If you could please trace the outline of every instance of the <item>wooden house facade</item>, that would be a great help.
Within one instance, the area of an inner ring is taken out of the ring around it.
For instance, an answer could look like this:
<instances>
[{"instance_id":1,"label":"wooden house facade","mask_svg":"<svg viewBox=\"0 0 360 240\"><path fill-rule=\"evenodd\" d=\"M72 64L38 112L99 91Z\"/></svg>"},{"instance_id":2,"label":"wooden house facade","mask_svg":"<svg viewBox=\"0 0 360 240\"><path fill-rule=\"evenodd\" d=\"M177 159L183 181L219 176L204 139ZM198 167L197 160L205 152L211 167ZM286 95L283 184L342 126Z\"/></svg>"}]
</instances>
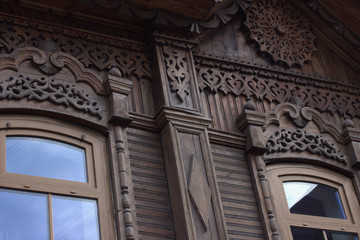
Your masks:
<instances>
[{"instance_id":1,"label":"wooden house facade","mask_svg":"<svg viewBox=\"0 0 360 240\"><path fill-rule=\"evenodd\" d=\"M360 235L360 3L356 0L192 0L83 0L79 1L63 0L0 0L0 240L46 239L159 240L171 239L186 240L278 240L303 239L326 240L358 240ZM74 161L75 152L81 154Z\"/></svg>"}]
</instances>

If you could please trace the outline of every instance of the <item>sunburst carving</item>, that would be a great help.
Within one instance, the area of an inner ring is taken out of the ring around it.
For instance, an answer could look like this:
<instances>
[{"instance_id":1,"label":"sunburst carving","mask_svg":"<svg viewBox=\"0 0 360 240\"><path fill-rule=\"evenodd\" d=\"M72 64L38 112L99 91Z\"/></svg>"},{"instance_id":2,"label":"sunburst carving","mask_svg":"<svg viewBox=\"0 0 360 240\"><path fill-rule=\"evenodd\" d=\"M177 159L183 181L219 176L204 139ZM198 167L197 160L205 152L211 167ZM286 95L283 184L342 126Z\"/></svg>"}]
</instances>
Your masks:
<instances>
[{"instance_id":1,"label":"sunburst carving","mask_svg":"<svg viewBox=\"0 0 360 240\"><path fill-rule=\"evenodd\" d=\"M250 38L256 41L259 45L262 52L266 52L272 57L274 61L278 61L285 62L288 66L297 65L303 65L305 61L311 60L311 53L316 50L313 43L316 36L310 32L310 24L305 19L300 16L289 6L281 0L259 0L253 2L252 6L247 11L247 19L244 24L249 28L250 34Z\"/></svg>"}]
</instances>

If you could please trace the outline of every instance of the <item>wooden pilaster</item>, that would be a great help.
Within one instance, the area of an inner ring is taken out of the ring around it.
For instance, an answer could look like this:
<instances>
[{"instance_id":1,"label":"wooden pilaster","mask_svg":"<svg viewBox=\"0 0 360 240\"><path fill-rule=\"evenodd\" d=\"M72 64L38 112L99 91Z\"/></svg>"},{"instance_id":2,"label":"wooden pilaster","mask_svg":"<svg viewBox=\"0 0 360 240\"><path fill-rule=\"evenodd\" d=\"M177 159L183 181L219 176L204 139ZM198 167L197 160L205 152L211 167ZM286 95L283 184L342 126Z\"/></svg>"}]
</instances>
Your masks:
<instances>
[{"instance_id":1,"label":"wooden pilaster","mask_svg":"<svg viewBox=\"0 0 360 240\"><path fill-rule=\"evenodd\" d=\"M199 94L191 48L194 46L194 42L176 40L165 36L155 35L155 42L156 62L158 76L157 80L159 101L158 105L160 109L156 121L161 130L161 138L164 154L172 208L177 239L228 239L218 186L217 184L214 166L211 156L210 146L207 128L211 124L211 119L204 117L201 110Z\"/></svg>"}]
</instances>

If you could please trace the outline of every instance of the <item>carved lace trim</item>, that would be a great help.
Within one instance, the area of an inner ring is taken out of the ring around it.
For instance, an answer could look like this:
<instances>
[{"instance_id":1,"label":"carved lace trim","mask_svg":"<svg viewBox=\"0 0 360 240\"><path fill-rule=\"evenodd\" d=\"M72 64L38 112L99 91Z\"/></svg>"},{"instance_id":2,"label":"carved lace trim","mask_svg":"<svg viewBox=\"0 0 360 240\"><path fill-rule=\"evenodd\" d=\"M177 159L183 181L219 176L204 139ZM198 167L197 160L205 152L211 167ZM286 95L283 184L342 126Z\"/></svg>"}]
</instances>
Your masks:
<instances>
[{"instance_id":1,"label":"carved lace trim","mask_svg":"<svg viewBox=\"0 0 360 240\"><path fill-rule=\"evenodd\" d=\"M100 119L103 117L102 110L96 101L90 100L89 95L82 90L78 90L76 85L64 84L49 78L41 77L33 77L20 75L1 81L0 82L0 99L20 99L27 98L28 100L49 101L56 104L63 105L67 107L71 106L80 111L96 116Z\"/></svg>"}]
</instances>

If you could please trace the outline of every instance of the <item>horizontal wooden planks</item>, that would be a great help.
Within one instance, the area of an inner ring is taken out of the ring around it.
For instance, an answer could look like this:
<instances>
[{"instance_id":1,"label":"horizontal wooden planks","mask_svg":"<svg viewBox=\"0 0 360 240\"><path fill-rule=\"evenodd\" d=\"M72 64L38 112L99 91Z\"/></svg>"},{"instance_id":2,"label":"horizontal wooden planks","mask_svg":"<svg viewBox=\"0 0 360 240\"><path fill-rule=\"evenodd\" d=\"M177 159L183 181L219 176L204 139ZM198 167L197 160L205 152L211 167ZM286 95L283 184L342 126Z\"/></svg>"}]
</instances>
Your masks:
<instances>
[{"instance_id":1,"label":"horizontal wooden planks","mask_svg":"<svg viewBox=\"0 0 360 240\"><path fill-rule=\"evenodd\" d=\"M170 201L167 181L160 139L158 134L135 129L129 129L127 133L132 177L134 189L136 214L139 230L140 239L145 240L154 240L175 239L175 234Z\"/></svg>"},{"instance_id":2,"label":"horizontal wooden planks","mask_svg":"<svg viewBox=\"0 0 360 240\"><path fill-rule=\"evenodd\" d=\"M243 150L211 143L213 161L214 160L217 179L224 211L229 239L232 240L261 240L265 239L262 224L252 181L248 164Z\"/></svg>"}]
</instances>

